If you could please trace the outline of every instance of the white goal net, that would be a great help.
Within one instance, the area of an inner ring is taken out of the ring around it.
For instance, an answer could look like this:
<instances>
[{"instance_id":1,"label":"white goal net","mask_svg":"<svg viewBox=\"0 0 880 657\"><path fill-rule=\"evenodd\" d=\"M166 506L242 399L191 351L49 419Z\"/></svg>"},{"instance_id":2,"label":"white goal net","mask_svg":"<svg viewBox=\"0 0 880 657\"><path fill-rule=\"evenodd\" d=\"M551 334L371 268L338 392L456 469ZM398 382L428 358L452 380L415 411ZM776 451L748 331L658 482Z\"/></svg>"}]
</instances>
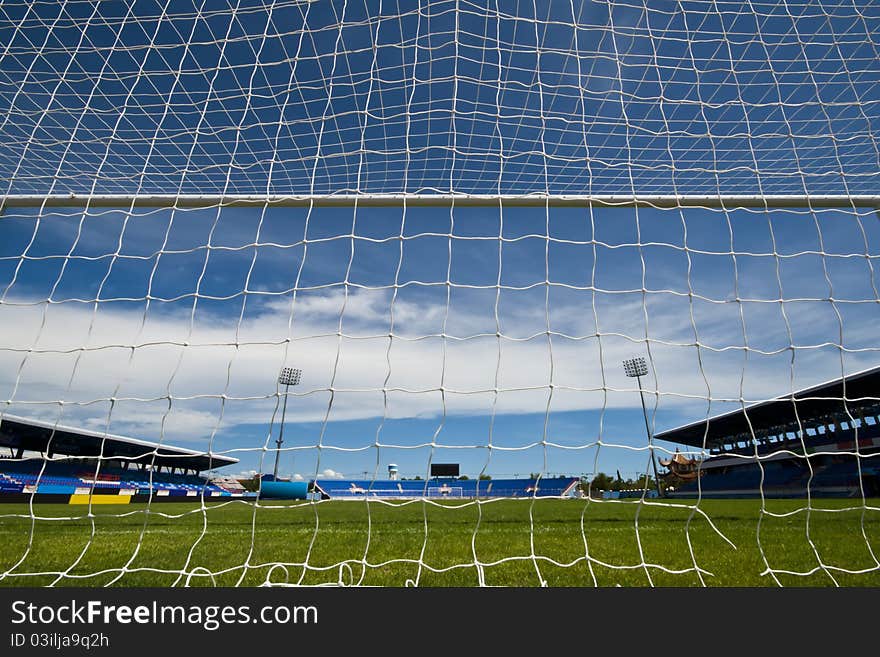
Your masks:
<instances>
[{"instance_id":1,"label":"white goal net","mask_svg":"<svg viewBox=\"0 0 880 657\"><path fill-rule=\"evenodd\" d=\"M880 7L862 2L575 0L91 1L0 3L0 502L0 585L777 585L880 584L880 395L872 369L880 364L880 297L874 263L880 255ZM457 464L461 479L432 477L433 464Z\"/></svg>"}]
</instances>

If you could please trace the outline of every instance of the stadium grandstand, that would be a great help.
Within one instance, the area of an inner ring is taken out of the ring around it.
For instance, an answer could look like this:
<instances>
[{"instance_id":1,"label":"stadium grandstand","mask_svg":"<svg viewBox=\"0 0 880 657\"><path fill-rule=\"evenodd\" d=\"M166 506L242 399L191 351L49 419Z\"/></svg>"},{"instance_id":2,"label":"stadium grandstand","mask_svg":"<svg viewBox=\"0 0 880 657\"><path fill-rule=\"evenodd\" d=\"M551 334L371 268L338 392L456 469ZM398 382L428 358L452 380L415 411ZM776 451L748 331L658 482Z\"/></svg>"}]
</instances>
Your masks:
<instances>
[{"instance_id":1,"label":"stadium grandstand","mask_svg":"<svg viewBox=\"0 0 880 657\"><path fill-rule=\"evenodd\" d=\"M690 446L709 453L707 458L693 458L680 453L659 462L668 469L664 477L671 496L800 498L805 497L872 497L880 494L880 366L841 378L657 434L656 439Z\"/></svg>"},{"instance_id":2,"label":"stadium grandstand","mask_svg":"<svg viewBox=\"0 0 880 657\"><path fill-rule=\"evenodd\" d=\"M137 439L6 415L0 421L0 449L8 449L8 454L0 455L0 502L50 502L74 504L126 504L140 502L183 501L204 498L244 498L253 496L231 477L212 479L201 473L239 462L235 458L153 443Z\"/></svg>"},{"instance_id":3,"label":"stadium grandstand","mask_svg":"<svg viewBox=\"0 0 880 657\"><path fill-rule=\"evenodd\" d=\"M527 498L572 497L576 492L580 479L573 477L510 479L456 479L434 478L423 480L354 480L345 479L316 480L312 486L321 499L337 499L346 500L371 498L384 499L459 498Z\"/></svg>"},{"instance_id":4,"label":"stadium grandstand","mask_svg":"<svg viewBox=\"0 0 880 657\"><path fill-rule=\"evenodd\" d=\"M580 479L573 477L479 480L454 479L439 477L423 480L315 479L307 481L289 481L262 474L258 493L249 492L234 476L206 476L203 472L237 463L239 459L52 423L6 415L0 422L0 448L8 452L0 455L0 502L50 502L72 504L124 504L152 501L195 501L201 497L291 500L372 499L571 497L576 491Z\"/></svg>"}]
</instances>

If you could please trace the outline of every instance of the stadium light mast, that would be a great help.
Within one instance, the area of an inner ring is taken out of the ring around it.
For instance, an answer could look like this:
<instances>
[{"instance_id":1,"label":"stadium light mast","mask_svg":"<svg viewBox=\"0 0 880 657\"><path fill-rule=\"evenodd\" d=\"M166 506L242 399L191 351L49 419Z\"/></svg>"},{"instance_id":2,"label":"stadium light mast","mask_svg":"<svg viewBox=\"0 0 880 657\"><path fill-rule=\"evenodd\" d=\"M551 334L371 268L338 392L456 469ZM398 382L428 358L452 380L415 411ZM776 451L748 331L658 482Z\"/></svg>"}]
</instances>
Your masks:
<instances>
[{"instance_id":1,"label":"stadium light mast","mask_svg":"<svg viewBox=\"0 0 880 657\"><path fill-rule=\"evenodd\" d=\"M278 378L278 383L285 386L285 390L281 422L279 436L276 442L277 447L273 475L275 480L277 480L278 474L280 452L283 441L283 433L289 389L290 385L299 385L301 378L302 370L288 367L283 367Z\"/></svg>"},{"instance_id":2,"label":"stadium light mast","mask_svg":"<svg viewBox=\"0 0 880 657\"><path fill-rule=\"evenodd\" d=\"M655 478L655 485L657 490L658 496L662 496L658 473L653 448L653 436L650 428L643 391L641 383L641 377L648 374L648 367L644 357L636 357L622 361L626 376L632 378L636 378L638 383L639 391L650 452L651 461Z\"/></svg>"}]
</instances>

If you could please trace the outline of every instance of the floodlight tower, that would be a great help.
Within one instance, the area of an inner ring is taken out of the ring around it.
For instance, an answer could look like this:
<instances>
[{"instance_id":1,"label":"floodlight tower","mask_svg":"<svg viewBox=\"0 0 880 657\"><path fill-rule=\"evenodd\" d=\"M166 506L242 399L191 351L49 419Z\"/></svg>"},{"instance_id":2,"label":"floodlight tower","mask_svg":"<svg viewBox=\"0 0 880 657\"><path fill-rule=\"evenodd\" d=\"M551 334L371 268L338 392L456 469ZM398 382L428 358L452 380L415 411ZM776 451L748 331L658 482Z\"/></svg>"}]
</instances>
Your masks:
<instances>
[{"instance_id":1,"label":"floodlight tower","mask_svg":"<svg viewBox=\"0 0 880 657\"><path fill-rule=\"evenodd\" d=\"M281 371L278 379L278 383L285 386L285 391L279 436L276 442L277 448L273 475L276 481L278 476L279 458L280 452L283 441L283 433L286 411L289 388L292 385L299 385L301 378L302 370L288 367L284 367Z\"/></svg>"},{"instance_id":2,"label":"floodlight tower","mask_svg":"<svg viewBox=\"0 0 880 657\"><path fill-rule=\"evenodd\" d=\"M655 478L655 483L658 496L662 496L658 473L653 450L653 436L650 428L643 391L641 383L641 376L648 375L648 367L644 357L636 357L623 361L624 370L627 377L636 378L638 385L650 452L651 461Z\"/></svg>"}]
</instances>

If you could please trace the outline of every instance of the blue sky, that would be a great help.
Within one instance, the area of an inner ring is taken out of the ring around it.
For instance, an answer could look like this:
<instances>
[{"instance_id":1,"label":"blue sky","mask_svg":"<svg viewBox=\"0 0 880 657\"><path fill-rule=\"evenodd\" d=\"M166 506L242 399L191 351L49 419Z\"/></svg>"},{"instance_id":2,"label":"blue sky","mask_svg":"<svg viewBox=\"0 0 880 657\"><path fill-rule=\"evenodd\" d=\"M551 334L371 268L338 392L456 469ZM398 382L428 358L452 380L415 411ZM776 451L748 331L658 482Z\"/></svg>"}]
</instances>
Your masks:
<instances>
[{"instance_id":1,"label":"blue sky","mask_svg":"<svg viewBox=\"0 0 880 657\"><path fill-rule=\"evenodd\" d=\"M638 211L642 246L634 246L636 211L551 209L549 238L545 212L505 210L500 250L498 212L480 209L455 210L467 217L450 238L449 210L411 209L406 213L384 210L319 209L306 221L306 209L267 210L259 236L259 209L225 209L216 225L211 250L204 248L218 212L140 210L126 222L118 211L42 212L14 209L3 218L4 346L3 391L13 413L58 419L58 398L84 405L64 407L63 421L104 429L109 412L111 431L186 445L233 451L252 467L271 430L277 432L275 375L283 364L304 368L303 385L291 389L285 436L289 446L323 446L290 452L287 467L307 472L320 465L348 475L377 467L376 443L400 447L380 449L380 472L392 461L411 475L426 467L430 443L475 449L435 449L433 459L462 461L465 471L522 474L544 469L565 473L589 472L594 468L596 440L639 448L646 444L637 394L620 369L621 359L650 353L654 375L645 380L646 390L660 392L653 426L658 430L730 408L735 399L759 400L876 364L876 294L871 269L880 241L876 217L839 211L752 213ZM647 463L642 454L621 448L601 448L599 469L633 471ZM169 234L162 249L144 236ZM486 466L490 429L494 451ZM821 235L825 257L814 254ZM729 220L737 253L730 252Z\"/></svg>"},{"instance_id":2,"label":"blue sky","mask_svg":"<svg viewBox=\"0 0 880 657\"><path fill-rule=\"evenodd\" d=\"M327 469L359 477L397 462L405 475L425 474L428 462L460 461L469 474L644 472L648 465L638 394L619 366L624 357L647 356L652 368L645 382L653 425L658 431L731 408L737 399L760 400L877 364L879 218L871 208L773 210L526 208L264 208L150 209L6 208L0 218L0 396L8 412L234 454L244 469L256 469L279 424L276 374L285 364L305 370L289 401L281 471L309 476ZM877 7L780 3L550 3L172 3L105 3L71 2L60 6L3 3L0 18L0 186L5 194L182 193L781 194L875 194L880 175Z\"/></svg>"}]
</instances>

